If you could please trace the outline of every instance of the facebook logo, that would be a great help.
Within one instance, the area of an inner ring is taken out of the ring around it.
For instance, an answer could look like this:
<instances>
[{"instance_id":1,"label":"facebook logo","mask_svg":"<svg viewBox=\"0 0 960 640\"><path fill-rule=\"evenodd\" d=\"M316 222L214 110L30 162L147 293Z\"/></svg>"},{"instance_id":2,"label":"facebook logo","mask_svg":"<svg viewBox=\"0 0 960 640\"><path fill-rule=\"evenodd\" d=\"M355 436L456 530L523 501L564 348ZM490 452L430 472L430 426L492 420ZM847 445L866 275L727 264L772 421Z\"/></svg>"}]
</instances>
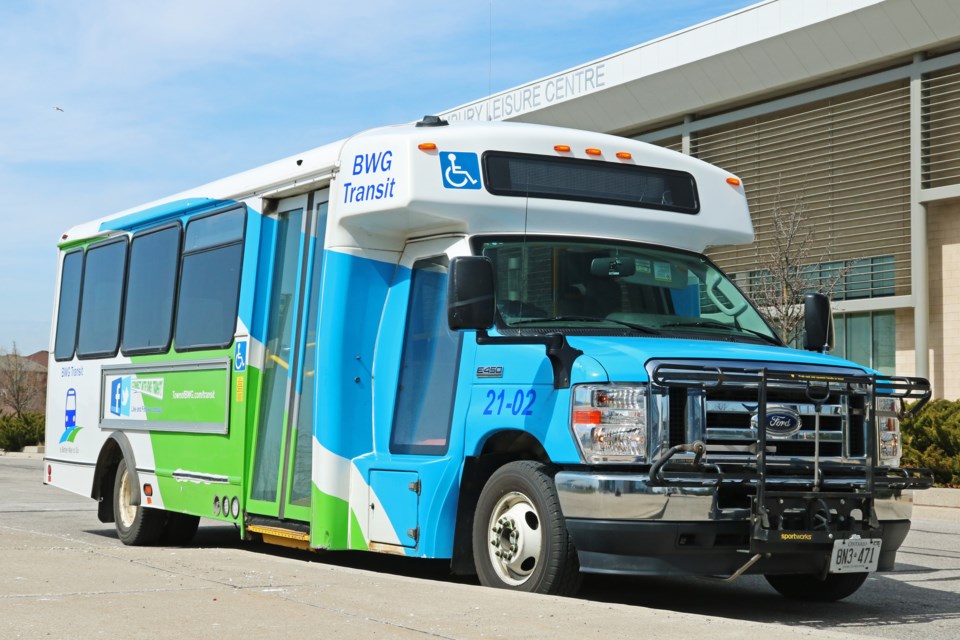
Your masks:
<instances>
[{"instance_id":1,"label":"facebook logo","mask_svg":"<svg viewBox=\"0 0 960 640\"><path fill-rule=\"evenodd\" d=\"M110 412L117 416L130 416L130 384L131 380L130 376L124 376L115 379L111 384L110 393L111 393Z\"/></svg>"}]
</instances>

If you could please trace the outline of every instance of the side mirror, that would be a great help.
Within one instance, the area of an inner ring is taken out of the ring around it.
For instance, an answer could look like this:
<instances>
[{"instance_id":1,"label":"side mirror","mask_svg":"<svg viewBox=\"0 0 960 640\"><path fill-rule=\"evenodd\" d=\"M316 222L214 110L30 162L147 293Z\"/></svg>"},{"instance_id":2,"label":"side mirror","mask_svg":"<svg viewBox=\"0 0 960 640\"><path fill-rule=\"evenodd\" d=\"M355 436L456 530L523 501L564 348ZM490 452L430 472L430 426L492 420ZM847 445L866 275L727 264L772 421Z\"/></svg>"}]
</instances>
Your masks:
<instances>
[{"instance_id":1,"label":"side mirror","mask_svg":"<svg viewBox=\"0 0 960 640\"><path fill-rule=\"evenodd\" d=\"M812 293L804 295L805 329L805 336L804 349L812 351L823 352L832 350L834 346L834 333L832 313L829 298L821 293Z\"/></svg>"},{"instance_id":2,"label":"side mirror","mask_svg":"<svg viewBox=\"0 0 960 640\"><path fill-rule=\"evenodd\" d=\"M480 256L462 256L453 258L449 266L449 272L447 298L447 308L448 324L451 330L486 330L493 326L495 313L494 294L495 289L493 264L489 258Z\"/></svg>"}]
</instances>

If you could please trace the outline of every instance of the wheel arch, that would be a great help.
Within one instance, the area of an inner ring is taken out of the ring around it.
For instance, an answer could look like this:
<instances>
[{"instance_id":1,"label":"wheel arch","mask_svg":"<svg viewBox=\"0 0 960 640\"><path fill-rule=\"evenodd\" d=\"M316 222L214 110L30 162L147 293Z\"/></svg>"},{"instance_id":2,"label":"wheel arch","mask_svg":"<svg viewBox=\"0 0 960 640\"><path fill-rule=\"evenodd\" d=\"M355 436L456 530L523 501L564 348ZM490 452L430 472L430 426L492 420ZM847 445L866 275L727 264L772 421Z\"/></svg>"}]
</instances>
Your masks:
<instances>
[{"instance_id":1,"label":"wheel arch","mask_svg":"<svg viewBox=\"0 0 960 640\"><path fill-rule=\"evenodd\" d=\"M455 574L472 575L476 572L474 562L472 542L472 534L474 513L481 491L488 480L497 469L507 463L519 460L534 460L548 464L550 460L545 448L537 438L528 432L520 430L503 430L492 434L484 443L478 455L468 456L465 460L461 478L453 545L453 556L451 560L451 569Z\"/></svg>"},{"instance_id":2,"label":"wheel arch","mask_svg":"<svg viewBox=\"0 0 960 640\"><path fill-rule=\"evenodd\" d=\"M98 517L100 521L106 523L115 521L115 517L112 496L114 480L117 468L121 459L126 459L128 463L128 472L135 487L140 485L133 448L125 434L121 432L113 432L108 437L100 451L96 465L91 490L91 498L98 500ZM131 494L131 502L135 507L140 505L140 494L137 490Z\"/></svg>"}]
</instances>

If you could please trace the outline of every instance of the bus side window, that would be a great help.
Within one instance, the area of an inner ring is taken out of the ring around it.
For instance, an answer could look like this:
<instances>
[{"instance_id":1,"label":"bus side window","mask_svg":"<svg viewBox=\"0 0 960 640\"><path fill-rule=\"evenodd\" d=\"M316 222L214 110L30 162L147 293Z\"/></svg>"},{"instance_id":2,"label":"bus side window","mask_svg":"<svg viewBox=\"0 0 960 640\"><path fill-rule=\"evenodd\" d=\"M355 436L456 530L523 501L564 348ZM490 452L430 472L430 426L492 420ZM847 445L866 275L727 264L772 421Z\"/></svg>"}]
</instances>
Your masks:
<instances>
[{"instance_id":1,"label":"bus side window","mask_svg":"<svg viewBox=\"0 0 960 640\"><path fill-rule=\"evenodd\" d=\"M123 291L126 271L127 239L124 237L118 240L112 240L92 246L87 251L81 298L79 327L77 343L77 355L81 358L112 357L116 355L119 345L119 336Z\"/></svg>"},{"instance_id":2,"label":"bus side window","mask_svg":"<svg viewBox=\"0 0 960 640\"><path fill-rule=\"evenodd\" d=\"M77 328L83 268L83 262L84 253L82 249L67 254L63 261L57 315L57 324L55 346L55 359L59 361L72 359L76 346Z\"/></svg>"},{"instance_id":3,"label":"bus side window","mask_svg":"<svg viewBox=\"0 0 960 640\"><path fill-rule=\"evenodd\" d=\"M394 421L389 450L393 453L443 455L447 450L453 408L462 333L449 330L446 320L446 293L448 260L445 255L416 261L411 276L411 291L405 329Z\"/></svg>"},{"instance_id":4,"label":"bus side window","mask_svg":"<svg viewBox=\"0 0 960 640\"><path fill-rule=\"evenodd\" d=\"M177 351L211 348L224 348L232 343L236 325L243 251L245 208L241 207L192 219L187 225L182 256L174 343Z\"/></svg>"},{"instance_id":5,"label":"bus side window","mask_svg":"<svg viewBox=\"0 0 960 640\"><path fill-rule=\"evenodd\" d=\"M161 353L167 351L170 344L180 247L180 226L176 225L137 234L131 244L123 328L122 349L125 355L135 353Z\"/></svg>"}]
</instances>

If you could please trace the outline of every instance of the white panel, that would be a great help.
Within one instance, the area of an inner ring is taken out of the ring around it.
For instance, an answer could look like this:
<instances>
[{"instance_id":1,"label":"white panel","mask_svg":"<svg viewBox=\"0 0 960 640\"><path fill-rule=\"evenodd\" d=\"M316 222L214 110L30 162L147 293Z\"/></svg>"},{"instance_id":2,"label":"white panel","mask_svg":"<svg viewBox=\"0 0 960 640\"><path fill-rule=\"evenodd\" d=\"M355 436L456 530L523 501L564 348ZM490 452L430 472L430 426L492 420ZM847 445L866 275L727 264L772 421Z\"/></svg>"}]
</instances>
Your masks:
<instances>
[{"instance_id":1,"label":"white panel","mask_svg":"<svg viewBox=\"0 0 960 640\"><path fill-rule=\"evenodd\" d=\"M894 24L906 43L908 48L914 48L926 45L935 40L936 36L921 13L912 5L884 3L879 8L889 21Z\"/></svg>"},{"instance_id":2,"label":"white panel","mask_svg":"<svg viewBox=\"0 0 960 640\"><path fill-rule=\"evenodd\" d=\"M831 25L854 56L855 61L861 63L884 54L871 36L863 30L859 21L855 17L843 16Z\"/></svg>"},{"instance_id":3,"label":"white panel","mask_svg":"<svg viewBox=\"0 0 960 640\"><path fill-rule=\"evenodd\" d=\"M910 45L904 38L895 25L884 12L880 11L860 13L856 16L861 29L870 36L882 51L897 52L909 49Z\"/></svg>"},{"instance_id":4,"label":"white panel","mask_svg":"<svg viewBox=\"0 0 960 640\"><path fill-rule=\"evenodd\" d=\"M922 15L938 39L946 39L956 37L958 24L960 24L960 11L955 0L919 0L918 4L922 7Z\"/></svg>"},{"instance_id":5,"label":"white panel","mask_svg":"<svg viewBox=\"0 0 960 640\"><path fill-rule=\"evenodd\" d=\"M811 37L808 31L788 33L783 39L784 43L789 47L796 57L802 51L801 63L807 75L813 76L832 71L832 62L823 51L819 48Z\"/></svg>"}]
</instances>

